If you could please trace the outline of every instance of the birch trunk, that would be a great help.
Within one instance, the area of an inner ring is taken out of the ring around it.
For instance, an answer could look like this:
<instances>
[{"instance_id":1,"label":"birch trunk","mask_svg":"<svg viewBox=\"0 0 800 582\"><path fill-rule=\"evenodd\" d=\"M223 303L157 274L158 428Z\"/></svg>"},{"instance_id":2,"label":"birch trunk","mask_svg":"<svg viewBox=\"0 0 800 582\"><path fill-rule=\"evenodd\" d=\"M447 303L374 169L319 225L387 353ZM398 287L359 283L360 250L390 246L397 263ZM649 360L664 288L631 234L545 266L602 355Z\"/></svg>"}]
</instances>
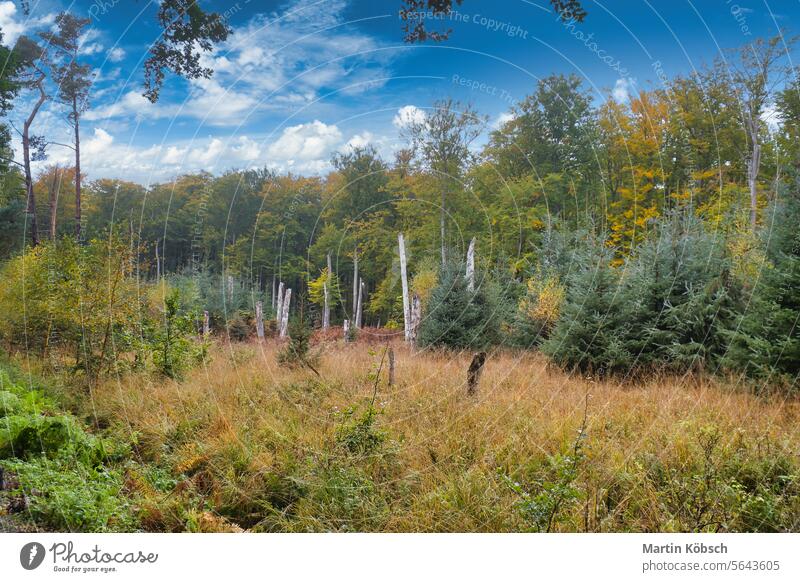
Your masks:
<instances>
[{"instance_id":1,"label":"birch trunk","mask_svg":"<svg viewBox=\"0 0 800 582\"><path fill-rule=\"evenodd\" d=\"M472 238L467 255L466 274L468 291L473 292L475 288L475 251L476 239Z\"/></svg>"},{"instance_id":2,"label":"birch trunk","mask_svg":"<svg viewBox=\"0 0 800 582\"><path fill-rule=\"evenodd\" d=\"M355 325L356 329L360 329L362 326L362 307L364 284L362 280L360 282L358 293L357 308Z\"/></svg>"},{"instance_id":3,"label":"birch trunk","mask_svg":"<svg viewBox=\"0 0 800 582\"><path fill-rule=\"evenodd\" d=\"M283 307L284 293L284 283L280 281L278 288L277 300L276 305L276 321L279 331L281 326L282 318Z\"/></svg>"},{"instance_id":4,"label":"birch trunk","mask_svg":"<svg viewBox=\"0 0 800 582\"><path fill-rule=\"evenodd\" d=\"M227 279L228 299L229 303L233 303L234 287L234 280L232 276L228 275Z\"/></svg>"},{"instance_id":5,"label":"birch trunk","mask_svg":"<svg viewBox=\"0 0 800 582\"><path fill-rule=\"evenodd\" d=\"M328 331L330 323L329 300L328 288L327 283L323 283L324 299L323 324L323 329Z\"/></svg>"},{"instance_id":6,"label":"birch trunk","mask_svg":"<svg viewBox=\"0 0 800 582\"><path fill-rule=\"evenodd\" d=\"M350 338L349 339L350 325L350 320L346 318L343 322L343 335L345 342L348 342Z\"/></svg>"},{"instance_id":7,"label":"birch trunk","mask_svg":"<svg viewBox=\"0 0 800 582\"><path fill-rule=\"evenodd\" d=\"M421 302L420 297L416 294L414 294L411 307L409 337L412 344L416 343L418 327L421 320Z\"/></svg>"},{"instance_id":8,"label":"birch trunk","mask_svg":"<svg viewBox=\"0 0 800 582\"><path fill-rule=\"evenodd\" d=\"M357 308L358 298L358 285L359 277L357 248L354 251L354 269L353 292L352 317L355 317L356 312Z\"/></svg>"},{"instance_id":9,"label":"birch trunk","mask_svg":"<svg viewBox=\"0 0 800 582\"><path fill-rule=\"evenodd\" d=\"M398 238L401 272L401 277L403 297L404 323L404 333L405 341L409 342L412 341L410 330L410 315L411 317L410 308L408 283L407 270L407 263L404 236L401 232L398 236Z\"/></svg>"},{"instance_id":10,"label":"birch trunk","mask_svg":"<svg viewBox=\"0 0 800 582\"><path fill-rule=\"evenodd\" d=\"M203 311L203 328L202 332L204 338L208 337L210 330L210 320L208 311Z\"/></svg>"},{"instance_id":11,"label":"birch trunk","mask_svg":"<svg viewBox=\"0 0 800 582\"><path fill-rule=\"evenodd\" d=\"M258 301L255 306L255 310L257 329L257 337L260 339L264 339L265 335L264 325L263 310L263 305L262 301Z\"/></svg>"},{"instance_id":12,"label":"birch trunk","mask_svg":"<svg viewBox=\"0 0 800 582\"><path fill-rule=\"evenodd\" d=\"M323 286L324 296L323 326L323 329L327 330L330 326L330 306L329 287L328 283L332 282L332 267L331 254L328 252L327 259L327 279Z\"/></svg>"},{"instance_id":13,"label":"birch trunk","mask_svg":"<svg viewBox=\"0 0 800 582\"><path fill-rule=\"evenodd\" d=\"M271 299L272 311L275 312L276 308L276 293L277 291L276 286L277 284L275 274L274 276L273 274Z\"/></svg>"},{"instance_id":14,"label":"birch trunk","mask_svg":"<svg viewBox=\"0 0 800 582\"><path fill-rule=\"evenodd\" d=\"M281 312L280 338L285 338L287 334L288 328L289 313L292 290L290 289L286 289L285 294L283 306Z\"/></svg>"},{"instance_id":15,"label":"birch trunk","mask_svg":"<svg viewBox=\"0 0 800 582\"><path fill-rule=\"evenodd\" d=\"M748 178L750 193L750 223L752 231L755 232L757 225L757 206L758 202L757 195L757 180L760 168L761 150L761 146L758 142L758 138L755 134L753 137L752 152L750 160L748 162ZM755 129L750 131L756 131Z\"/></svg>"}]
</instances>

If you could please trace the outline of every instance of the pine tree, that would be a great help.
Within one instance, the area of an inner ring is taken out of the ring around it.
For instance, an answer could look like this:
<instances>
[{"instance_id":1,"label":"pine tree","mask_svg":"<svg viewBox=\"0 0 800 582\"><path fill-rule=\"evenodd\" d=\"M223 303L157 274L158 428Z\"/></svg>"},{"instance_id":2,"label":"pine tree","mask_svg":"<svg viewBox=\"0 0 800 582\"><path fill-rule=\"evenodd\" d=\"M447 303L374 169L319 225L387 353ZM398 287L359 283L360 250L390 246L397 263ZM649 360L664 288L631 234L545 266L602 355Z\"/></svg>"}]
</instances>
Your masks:
<instances>
[{"instance_id":1,"label":"pine tree","mask_svg":"<svg viewBox=\"0 0 800 582\"><path fill-rule=\"evenodd\" d=\"M765 265L739 330L734 336L730 353L727 361L733 366L747 371L753 375L766 378L775 375L786 376L790 382L796 381L800 369L800 292L800 230L797 226L800 222L800 195L796 185L794 190L769 213L774 217L771 228L766 229L765 235L768 239L766 254L769 264Z\"/></svg>"},{"instance_id":2,"label":"pine tree","mask_svg":"<svg viewBox=\"0 0 800 582\"><path fill-rule=\"evenodd\" d=\"M432 292L418 332L419 345L425 347L443 347L453 349L483 349L499 342L499 335L501 315L498 311L498 293L495 285L485 276L476 275L477 286L473 292L468 289L465 274L465 265L459 262L452 261L445 266L440 273L437 285Z\"/></svg>"},{"instance_id":3,"label":"pine tree","mask_svg":"<svg viewBox=\"0 0 800 582\"><path fill-rule=\"evenodd\" d=\"M549 338L542 346L543 352L551 357L555 363L567 369L573 369L603 375L627 370L631 365L632 357L625 347L627 332L626 318L619 311L623 304L619 301L620 281L617 273L610 265L612 256L601 243L596 243L579 258L577 264L583 266L570 276L566 299L559 319Z\"/></svg>"}]
</instances>

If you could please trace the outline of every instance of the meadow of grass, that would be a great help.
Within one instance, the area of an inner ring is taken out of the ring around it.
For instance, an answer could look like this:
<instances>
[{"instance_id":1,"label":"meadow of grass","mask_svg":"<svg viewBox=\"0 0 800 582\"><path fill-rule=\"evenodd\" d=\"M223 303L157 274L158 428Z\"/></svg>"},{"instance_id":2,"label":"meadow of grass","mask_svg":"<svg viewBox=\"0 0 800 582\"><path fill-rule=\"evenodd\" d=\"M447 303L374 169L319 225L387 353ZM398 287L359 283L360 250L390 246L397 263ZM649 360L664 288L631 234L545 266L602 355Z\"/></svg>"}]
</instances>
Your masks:
<instances>
[{"instance_id":1,"label":"meadow of grass","mask_svg":"<svg viewBox=\"0 0 800 582\"><path fill-rule=\"evenodd\" d=\"M800 460L798 456L798 402L777 397L758 397L737 383L702 377L665 377L634 384L564 374L536 353L498 352L490 356L476 396L466 394L466 372L472 354L413 352L396 342L396 383L388 387L383 344L329 342L316 346L320 356L314 367L279 365L275 342L231 344L221 341L212 346L206 362L181 380L131 373L105 381L82 393L64 384L59 391L69 407L108 438L130 444L130 460L116 466L131 513L124 527L152 531L369 531L411 532L582 531L797 531L800 520Z\"/></svg>"}]
</instances>

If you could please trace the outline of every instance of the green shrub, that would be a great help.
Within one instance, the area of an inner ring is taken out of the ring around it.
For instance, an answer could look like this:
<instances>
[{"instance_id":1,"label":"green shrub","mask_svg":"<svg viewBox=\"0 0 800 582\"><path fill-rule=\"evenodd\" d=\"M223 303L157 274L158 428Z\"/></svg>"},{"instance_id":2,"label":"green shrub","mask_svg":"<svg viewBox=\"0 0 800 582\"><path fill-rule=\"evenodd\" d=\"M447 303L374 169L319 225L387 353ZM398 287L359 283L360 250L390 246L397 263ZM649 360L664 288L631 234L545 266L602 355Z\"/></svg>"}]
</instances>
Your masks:
<instances>
[{"instance_id":1,"label":"green shrub","mask_svg":"<svg viewBox=\"0 0 800 582\"><path fill-rule=\"evenodd\" d=\"M500 326L502 318L499 312L498 290L488 276L476 271L476 287L474 291L469 291L465 275L465 266L459 262L451 262L442 269L435 287L432 292L418 332L418 344L423 347L440 347L452 349L483 349L500 342Z\"/></svg>"},{"instance_id":2,"label":"green shrub","mask_svg":"<svg viewBox=\"0 0 800 582\"><path fill-rule=\"evenodd\" d=\"M156 327L153 332L152 349L153 360L156 368L161 374L171 378L180 378L185 371L195 363L200 362L205 354L205 345L196 338L195 321L193 314L184 309L182 304L181 295L178 289L172 289L165 299L162 317L162 325Z\"/></svg>"},{"instance_id":3,"label":"green shrub","mask_svg":"<svg viewBox=\"0 0 800 582\"><path fill-rule=\"evenodd\" d=\"M386 432L376 428L375 423L378 412L373 406L369 406L363 413L357 415L357 410L354 406L342 412L343 422L337 429L336 438L338 444L351 454L362 455L373 454L379 450L387 438Z\"/></svg>"},{"instance_id":4,"label":"green shrub","mask_svg":"<svg viewBox=\"0 0 800 582\"><path fill-rule=\"evenodd\" d=\"M60 531L91 532L129 532L138 529L133 506L123 491L123 477L120 471L99 466L95 467L82 463L69 454L60 454L52 458L38 457L27 460L3 461L3 466L16 474L20 484L19 492L24 493L29 499L28 514L39 527Z\"/></svg>"}]
</instances>

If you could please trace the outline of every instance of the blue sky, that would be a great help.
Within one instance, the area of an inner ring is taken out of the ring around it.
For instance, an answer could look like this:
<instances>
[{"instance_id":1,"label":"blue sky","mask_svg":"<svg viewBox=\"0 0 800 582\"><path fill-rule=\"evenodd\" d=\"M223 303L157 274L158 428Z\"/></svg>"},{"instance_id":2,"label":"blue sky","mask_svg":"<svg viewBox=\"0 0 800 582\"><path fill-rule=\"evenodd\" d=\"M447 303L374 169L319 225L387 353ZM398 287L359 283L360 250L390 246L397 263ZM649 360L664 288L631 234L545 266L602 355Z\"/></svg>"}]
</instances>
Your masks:
<instances>
[{"instance_id":1,"label":"blue sky","mask_svg":"<svg viewBox=\"0 0 800 582\"><path fill-rule=\"evenodd\" d=\"M147 0L35 1L30 15L23 15L15 2L0 0L0 22L6 43L51 26L56 12L66 8L94 19L83 45L83 57L94 66L96 76L90 107L84 118L84 166L89 178L118 177L149 184L199 169L219 173L231 168L264 167L304 174L324 173L334 152L371 142L387 159L403 144L399 129L407 119L421 117L435 100L449 96L471 104L488 116L487 133L506 119L513 104L534 90L537 80L552 73L576 73L598 98L625 100L633 90L660 86L658 70L667 75L687 72L758 36L774 36L782 26L791 33L800 13L800 0L695 0L586 0L587 21L567 27L556 19L546 0L466 0L448 20L434 22L433 27L452 28L451 38L443 43L404 45L398 11L401 0L208 0L202 4L225 15L233 29L232 37L205 59L217 71L211 80L190 81L169 77L160 101L152 106L141 97L144 59L149 45L160 33L154 18L155 3ZM34 128L58 141L69 140L62 110L50 103ZM49 162L69 163L70 150L52 146ZM25 110L28 98L22 95L14 118Z\"/></svg>"}]
</instances>

